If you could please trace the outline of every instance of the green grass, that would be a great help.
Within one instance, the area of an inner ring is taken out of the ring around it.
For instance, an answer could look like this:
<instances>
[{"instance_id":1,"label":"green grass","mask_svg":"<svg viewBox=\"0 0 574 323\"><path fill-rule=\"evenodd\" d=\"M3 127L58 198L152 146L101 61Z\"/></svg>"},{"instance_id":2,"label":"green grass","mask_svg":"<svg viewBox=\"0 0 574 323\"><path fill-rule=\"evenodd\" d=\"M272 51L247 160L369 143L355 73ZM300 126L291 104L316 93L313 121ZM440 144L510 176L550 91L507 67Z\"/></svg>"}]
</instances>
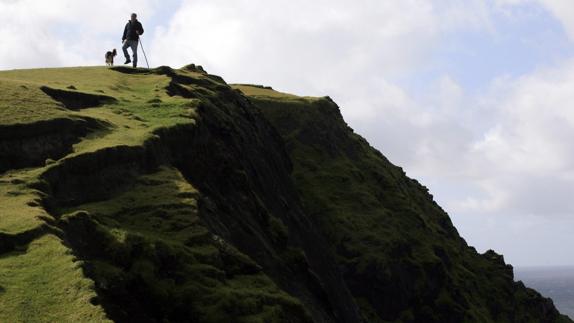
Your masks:
<instances>
[{"instance_id":1,"label":"green grass","mask_svg":"<svg viewBox=\"0 0 574 323\"><path fill-rule=\"evenodd\" d=\"M14 124L32 124L40 120L47 121L63 117L72 118L88 116L109 125L104 129L91 133L73 147L74 152L63 159L65 159L115 146L141 146L145 141L154 136L155 131L161 128L194 123L196 102L168 96L163 89L169 84L169 78L162 75L137 75L125 74L105 68L96 67L80 68L47 69L0 71L0 126ZM22 176L16 172L0 177L0 232L15 233L33 229L44 222L37 217L47 213L36 203L39 198L38 193L25 187L34 180L27 170L23 183L13 184L14 179ZM98 108L85 109L78 112L67 110L39 89L42 85L63 89L73 85L77 91L95 94L104 94L117 98L119 103ZM45 168L58 167L58 163L52 163ZM33 171L36 175L42 173L41 168Z\"/></svg>"},{"instance_id":2,"label":"green grass","mask_svg":"<svg viewBox=\"0 0 574 323\"><path fill-rule=\"evenodd\" d=\"M39 192L26 186L25 177L20 177L12 175L6 175L0 178L0 233L16 234L35 229L46 222L39 217L51 218L41 206L41 196Z\"/></svg>"},{"instance_id":3,"label":"green grass","mask_svg":"<svg viewBox=\"0 0 574 323\"><path fill-rule=\"evenodd\" d=\"M66 89L72 86L78 91L95 94L103 94L114 97L121 100L135 100L140 101L145 100L145 97L154 96L154 92L149 92L150 88L160 87L164 83L168 81L167 77L159 75L148 75L128 74L120 73L104 67L77 67L73 68L55 68L22 70L0 71L0 80L9 81L15 81L21 83L25 83L35 87L47 86L60 89ZM139 96L143 94L143 98Z\"/></svg>"},{"instance_id":4,"label":"green grass","mask_svg":"<svg viewBox=\"0 0 574 323\"><path fill-rule=\"evenodd\" d=\"M66 209L58 210L62 215L80 210L86 211L97 219L99 223L120 232L140 235L156 239L162 239L172 242L184 242L198 232L205 235L207 231L202 226L196 225L199 220L197 213L197 199L200 193L185 180L177 170L170 168L162 168L158 172L139 177L130 189L120 193L113 198L103 201L85 204Z\"/></svg>"},{"instance_id":5,"label":"green grass","mask_svg":"<svg viewBox=\"0 0 574 323\"><path fill-rule=\"evenodd\" d=\"M47 69L0 71L0 127L16 124L33 127L37 121L49 122L58 118L88 118L97 120L106 127L91 132L72 147L72 152L60 160L52 161L35 168L10 171L0 175L0 233L17 236L38 228L55 218L43 208L42 203L46 195L35 188L40 184L43 188L42 174L49 170L63 167L65 160L85 156L106 148L121 146L142 147L159 129L195 124L197 101L168 96L165 90L170 81L169 77L152 73L144 75L122 73L105 68L84 68ZM70 322L74 321L89 322L105 321L105 316L101 306L92 306L88 300L97 295L92 288L93 282L85 277L79 263L72 262L71 251L54 236L45 235L30 242L29 247L22 245L17 246L18 252L0 254L0 322L44 322L53 321ZM121 237L145 236L151 239L173 239L171 232L158 230L155 226L161 218L151 216L139 222L132 217L124 218L120 221L102 216L103 226L122 243ZM62 105L39 89L43 86L58 89L111 96L117 99L117 103L75 111L65 109ZM152 196L147 196L142 192L133 191L140 195L132 196L127 193L104 207L112 213L115 207L126 207L133 203L134 198L144 201L155 202ZM174 196L164 195L159 197L169 208L171 198L187 208L197 207L187 197L179 198L177 194L191 194L192 187L173 187ZM171 228L185 228L197 219L190 220L183 209L173 214L173 221L165 221L164 226ZM184 184L183 180L161 172L168 177L162 180L166 186ZM185 237L191 238L195 235L207 237L206 228L186 232ZM147 206L149 213L161 214L161 207L153 203ZM28 139L37 141L36 145L42 145L42 137ZM161 192L162 187L158 187L154 192ZM93 205L96 213L99 206Z\"/></svg>"},{"instance_id":6,"label":"green grass","mask_svg":"<svg viewBox=\"0 0 574 323\"><path fill-rule=\"evenodd\" d=\"M32 123L37 121L69 116L70 114L37 87L26 82L6 80L0 76L0 126L13 124Z\"/></svg>"},{"instance_id":7,"label":"green grass","mask_svg":"<svg viewBox=\"0 0 574 323\"><path fill-rule=\"evenodd\" d=\"M74 262L74 258L58 238L52 235L45 235L31 243L25 251L0 256L0 322L109 322L101 307L91 305L89 300L96 296L93 288L93 283L84 277L79 263Z\"/></svg>"},{"instance_id":8,"label":"green grass","mask_svg":"<svg viewBox=\"0 0 574 323\"><path fill-rule=\"evenodd\" d=\"M306 103L315 101L319 98L311 97L303 97L295 95L274 90L270 88L256 85L238 84L232 84L231 87L235 89L239 90L246 95L250 97L265 99L269 100L284 101L296 101Z\"/></svg>"},{"instance_id":9,"label":"green grass","mask_svg":"<svg viewBox=\"0 0 574 323\"><path fill-rule=\"evenodd\" d=\"M0 175L0 233L18 236L48 224L66 239L66 246L57 237L47 233L28 241L18 240L17 251L0 254L0 322L34 322L63 321L98 322L111 318L115 320L139 320L124 313L130 313L144 320L160 317L176 321L194 319L204 322L285 322L310 320L301 303L278 288L253 260L210 232L198 216L199 192L187 182L175 168L164 166L149 174L132 174L104 198L71 206L60 205L66 201L52 200L46 173L66 174L67 169L82 161L99 158L98 152L108 148L144 147L150 139L156 139L160 130L195 125L198 117L197 108L204 101L216 100L220 88L226 86L199 73L184 70L174 71L194 84L181 85L185 90L200 94L203 99L187 99L166 94L171 78L157 73L129 74L105 68L77 68L0 71L0 127L15 124L33 127L36 121L49 122L58 118L74 118L97 121L100 125L72 146L69 154L29 169L14 169ZM114 97L116 102L74 111L68 110L41 90L42 86L67 91ZM275 222L273 227L275 240L286 240L286 228ZM42 137L26 139L36 140L35 145L42 145ZM42 207L46 203L51 205L50 214ZM85 186L73 190L99 190Z\"/></svg>"},{"instance_id":10,"label":"green grass","mask_svg":"<svg viewBox=\"0 0 574 323\"><path fill-rule=\"evenodd\" d=\"M83 236L83 241L94 244L80 255L85 261L91 277L99 287L111 281L123 281L125 285L115 287L109 295L102 289L102 295L117 306L122 306L112 295L136 293L128 285L136 280L147 293L145 302L154 304L153 308L163 316L175 321L194 316L204 322L288 322L289 315L306 316L300 302L279 289L271 280L257 269L253 261L219 238L211 234L199 219L197 206L199 192L186 181L178 171L172 168L163 167L155 173L140 176L134 184L110 199L59 210L57 217L67 224L65 230L78 231L74 224L80 221L78 213L87 218L93 228L87 232L99 232L93 236ZM149 316L160 314L143 310ZM100 254L99 250L105 250L105 255ZM183 311L188 316L179 316ZM171 258L169 265L164 262ZM137 294L129 297L138 298ZM176 285L174 279L180 280Z\"/></svg>"},{"instance_id":11,"label":"green grass","mask_svg":"<svg viewBox=\"0 0 574 323\"><path fill-rule=\"evenodd\" d=\"M91 117L109 123L108 129L92 134L74 147L77 153L91 152L100 149L117 145L142 145L158 128L172 126L179 124L193 123L196 114L194 110L199 102L168 96L164 89L169 83L169 78L163 75L147 74L125 74L103 67L83 67L77 68L0 71L0 87L8 89L5 96L0 96L0 118L6 122L32 123L36 119L53 119L58 116L78 116ZM47 95L38 89L42 86L47 86L59 89L112 96L118 100L117 104L108 105L101 108L85 109L79 112L67 111L63 109ZM30 98L25 101L23 97Z\"/></svg>"}]
</instances>

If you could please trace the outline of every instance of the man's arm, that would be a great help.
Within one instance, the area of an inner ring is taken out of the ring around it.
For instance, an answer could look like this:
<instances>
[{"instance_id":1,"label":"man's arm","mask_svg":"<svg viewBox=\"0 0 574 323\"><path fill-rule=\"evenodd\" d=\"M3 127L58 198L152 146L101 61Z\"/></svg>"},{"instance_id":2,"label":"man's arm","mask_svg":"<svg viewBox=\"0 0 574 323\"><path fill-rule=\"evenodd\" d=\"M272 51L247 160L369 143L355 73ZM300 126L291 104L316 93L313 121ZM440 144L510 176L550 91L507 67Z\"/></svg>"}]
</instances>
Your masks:
<instances>
[{"instance_id":1,"label":"man's arm","mask_svg":"<svg viewBox=\"0 0 574 323\"><path fill-rule=\"evenodd\" d=\"M139 35L142 35L144 32L143 26L140 22L139 24Z\"/></svg>"},{"instance_id":2,"label":"man's arm","mask_svg":"<svg viewBox=\"0 0 574 323\"><path fill-rule=\"evenodd\" d=\"M126 23L126 26L125 26L122 38L122 42L126 40L127 36L127 32L128 26Z\"/></svg>"}]
</instances>

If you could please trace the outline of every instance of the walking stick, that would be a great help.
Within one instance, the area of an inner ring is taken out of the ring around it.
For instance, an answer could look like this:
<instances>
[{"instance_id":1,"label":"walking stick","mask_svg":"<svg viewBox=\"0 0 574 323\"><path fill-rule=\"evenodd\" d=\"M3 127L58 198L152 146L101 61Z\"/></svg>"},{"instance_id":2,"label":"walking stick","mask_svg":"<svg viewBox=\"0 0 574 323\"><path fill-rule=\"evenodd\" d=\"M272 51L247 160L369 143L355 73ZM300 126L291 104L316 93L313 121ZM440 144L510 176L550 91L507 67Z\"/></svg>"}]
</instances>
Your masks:
<instances>
[{"instance_id":1,"label":"walking stick","mask_svg":"<svg viewBox=\"0 0 574 323\"><path fill-rule=\"evenodd\" d=\"M146 61L147 68L150 69L148 60L144 49L143 44L141 40L141 36L139 39L139 42L142 49L142 51L144 55L144 57Z\"/></svg>"}]
</instances>

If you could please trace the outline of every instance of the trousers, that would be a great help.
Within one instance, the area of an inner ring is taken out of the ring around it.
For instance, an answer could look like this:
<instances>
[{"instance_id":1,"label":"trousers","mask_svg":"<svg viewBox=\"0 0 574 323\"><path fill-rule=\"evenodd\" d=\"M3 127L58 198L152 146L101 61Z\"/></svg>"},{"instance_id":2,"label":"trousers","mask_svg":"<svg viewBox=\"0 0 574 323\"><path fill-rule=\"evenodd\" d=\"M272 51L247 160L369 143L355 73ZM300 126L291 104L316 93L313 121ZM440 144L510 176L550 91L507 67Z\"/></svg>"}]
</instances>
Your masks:
<instances>
[{"instance_id":1,"label":"trousers","mask_svg":"<svg viewBox=\"0 0 574 323\"><path fill-rule=\"evenodd\" d=\"M137 50L139 41L137 40L126 40L123 45L122 48L126 60L130 60L129 54L127 50L129 48L131 48L133 55L133 63L134 67L137 67L138 58L137 54Z\"/></svg>"}]
</instances>

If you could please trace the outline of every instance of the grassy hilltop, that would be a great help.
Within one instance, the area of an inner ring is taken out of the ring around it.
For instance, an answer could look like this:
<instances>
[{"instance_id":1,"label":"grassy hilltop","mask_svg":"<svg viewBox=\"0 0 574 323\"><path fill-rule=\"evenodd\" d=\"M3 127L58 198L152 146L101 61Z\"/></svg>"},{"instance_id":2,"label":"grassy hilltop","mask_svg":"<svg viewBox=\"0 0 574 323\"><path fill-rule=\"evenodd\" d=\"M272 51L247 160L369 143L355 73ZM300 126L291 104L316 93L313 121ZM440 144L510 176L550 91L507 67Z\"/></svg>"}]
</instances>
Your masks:
<instances>
[{"instance_id":1,"label":"grassy hilltop","mask_svg":"<svg viewBox=\"0 0 574 323\"><path fill-rule=\"evenodd\" d=\"M493 251L480 255L459 236L447 215L433 200L427 189L395 166L346 125L336 104L328 98L301 97L254 85L230 85L193 64L177 70L165 66L153 70L93 67L0 71L0 322L477 322L572 322L558 313L551 301L513 279L512 267Z\"/></svg>"}]
</instances>

